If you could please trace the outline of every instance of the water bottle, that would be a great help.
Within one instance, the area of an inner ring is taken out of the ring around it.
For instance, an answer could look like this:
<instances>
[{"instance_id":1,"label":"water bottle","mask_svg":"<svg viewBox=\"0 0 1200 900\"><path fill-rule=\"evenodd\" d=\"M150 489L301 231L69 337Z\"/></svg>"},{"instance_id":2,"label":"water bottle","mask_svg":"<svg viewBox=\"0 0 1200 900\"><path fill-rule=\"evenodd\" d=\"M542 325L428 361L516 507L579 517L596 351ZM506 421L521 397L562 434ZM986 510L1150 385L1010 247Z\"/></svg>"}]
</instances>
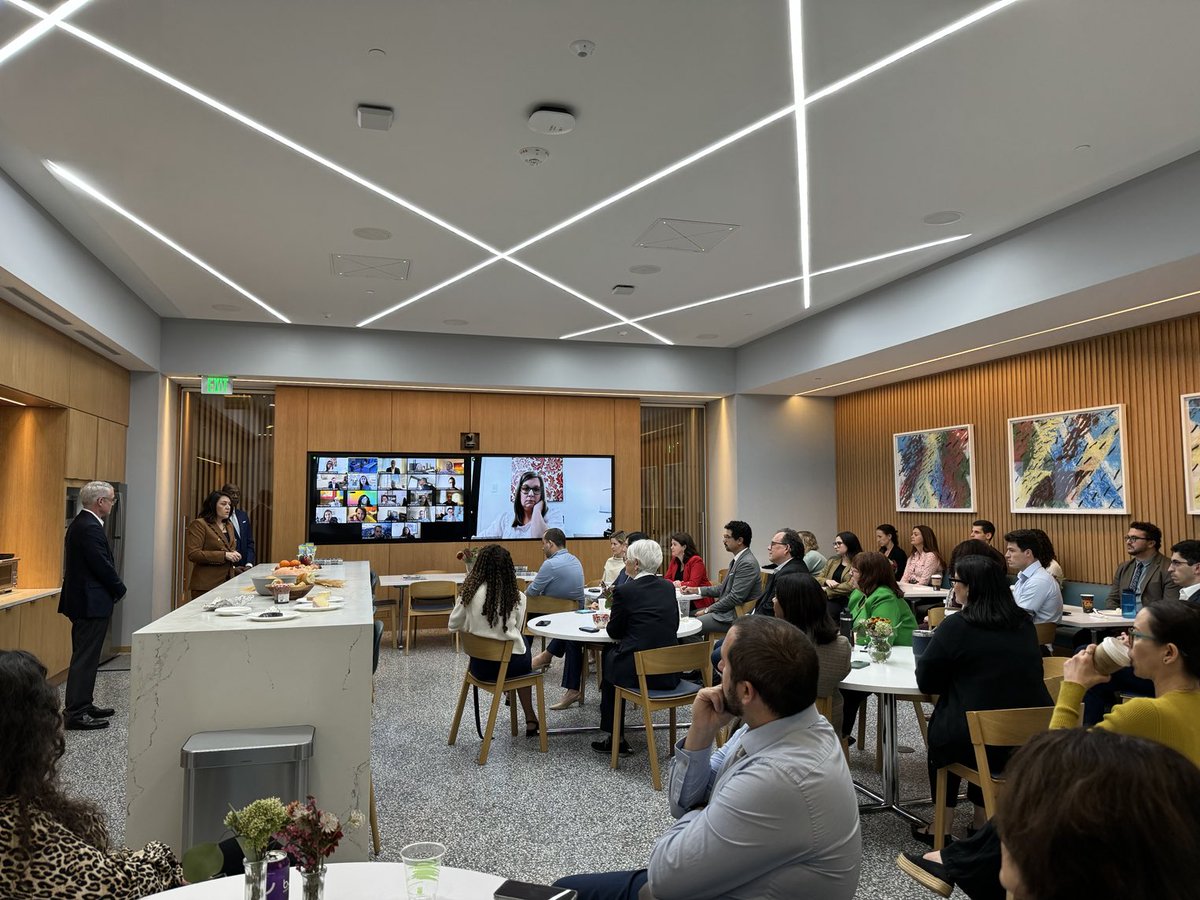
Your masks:
<instances>
[{"instance_id":1,"label":"water bottle","mask_svg":"<svg viewBox=\"0 0 1200 900\"><path fill-rule=\"evenodd\" d=\"M839 619L839 632L853 645L854 641L853 624L853 618L847 609L843 609L840 614Z\"/></svg>"},{"instance_id":2,"label":"water bottle","mask_svg":"<svg viewBox=\"0 0 1200 900\"><path fill-rule=\"evenodd\" d=\"M1136 617L1137 612L1138 598L1136 592L1131 590L1126 589L1121 591L1121 607L1122 617L1128 619L1132 619Z\"/></svg>"}]
</instances>

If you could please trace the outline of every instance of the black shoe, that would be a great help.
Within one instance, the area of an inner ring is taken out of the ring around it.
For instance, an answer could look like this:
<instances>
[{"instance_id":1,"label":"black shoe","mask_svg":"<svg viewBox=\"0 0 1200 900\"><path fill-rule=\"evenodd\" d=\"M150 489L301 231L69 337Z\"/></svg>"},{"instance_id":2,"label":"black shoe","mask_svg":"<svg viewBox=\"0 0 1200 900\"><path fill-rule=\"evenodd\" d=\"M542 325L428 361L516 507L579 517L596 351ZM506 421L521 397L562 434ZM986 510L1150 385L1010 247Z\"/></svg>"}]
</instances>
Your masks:
<instances>
[{"instance_id":1,"label":"black shoe","mask_svg":"<svg viewBox=\"0 0 1200 900\"><path fill-rule=\"evenodd\" d=\"M109 727L109 723L106 719L100 718L96 718L85 712L69 718L65 722L65 728L68 730L96 730Z\"/></svg>"},{"instance_id":2,"label":"black shoe","mask_svg":"<svg viewBox=\"0 0 1200 900\"><path fill-rule=\"evenodd\" d=\"M602 740L592 742L591 747L597 752L605 754L611 754L612 750L612 742L610 737ZM632 748L625 740L621 740L618 746L619 755L624 756L630 756L635 752Z\"/></svg>"},{"instance_id":3,"label":"black shoe","mask_svg":"<svg viewBox=\"0 0 1200 900\"><path fill-rule=\"evenodd\" d=\"M116 711L112 708L102 708L91 705L85 712L93 718L107 718L113 716Z\"/></svg>"},{"instance_id":4,"label":"black shoe","mask_svg":"<svg viewBox=\"0 0 1200 900\"><path fill-rule=\"evenodd\" d=\"M931 848L934 847L934 834L930 831L926 830L915 824L911 825L911 832L913 839L922 843ZM952 842L952 835L946 834L944 844L947 845ZM925 826L928 828L933 826Z\"/></svg>"},{"instance_id":5,"label":"black shoe","mask_svg":"<svg viewBox=\"0 0 1200 900\"><path fill-rule=\"evenodd\" d=\"M954 882L946 873L944 865L923 858L923 854L905 853L900 854L896 860L898 866L901 870L923 886L947 898L951 897L954 887Z\"/></svg>"}]
</instances>

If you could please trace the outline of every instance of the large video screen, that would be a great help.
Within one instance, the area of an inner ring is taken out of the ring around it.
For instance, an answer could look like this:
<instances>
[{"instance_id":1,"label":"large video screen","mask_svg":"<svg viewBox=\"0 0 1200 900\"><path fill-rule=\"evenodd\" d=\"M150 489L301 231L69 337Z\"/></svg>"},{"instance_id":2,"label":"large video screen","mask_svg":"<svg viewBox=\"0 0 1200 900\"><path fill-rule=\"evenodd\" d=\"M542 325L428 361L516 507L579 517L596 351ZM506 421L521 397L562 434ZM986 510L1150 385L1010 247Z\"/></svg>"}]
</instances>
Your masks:
<instances>
[{"instance_id":1,"label":"large video screen","mask_svg":"<svg viewBox=\"0 0 1200 900\"><path fill-rule=\"evenodd\" d=\"M466 457L431 454L327 453L309 453L309 485L311 493L308 541L320 544L465 540L472 533L468 524L468 463Z\"/></svg>"},{"instance_id":2,"label":"large video screen","mask_svg":"<svg viewBox=\"0 0 1200 900\"><path fill-rule=\"evenodd\" d=\"M613 530L613 458L609 456L517 456L481 455L471 458L475 531L473 536L479 539L506 539L539 538L548 527L560 527L568 538L604 538Z\"/></svg>"}]
</instances>

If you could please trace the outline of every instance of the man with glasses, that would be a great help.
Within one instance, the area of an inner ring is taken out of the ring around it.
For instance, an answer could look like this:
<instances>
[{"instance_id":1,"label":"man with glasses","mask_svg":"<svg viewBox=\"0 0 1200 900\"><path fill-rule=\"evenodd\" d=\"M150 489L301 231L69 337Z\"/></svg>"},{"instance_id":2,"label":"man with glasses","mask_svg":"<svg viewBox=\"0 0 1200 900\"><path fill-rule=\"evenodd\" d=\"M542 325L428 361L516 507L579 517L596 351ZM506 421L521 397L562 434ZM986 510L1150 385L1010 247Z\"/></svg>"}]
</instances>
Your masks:
<instances>
[{"instance_id":1,"label":"man with glasses","mask_svg":"<svg viewBox=\"0 0 1200 900\"><path fill-rule=\"evenodd\" d=\"M1200 590L1200 540L1184 540L1172 546L1172 554L1168 566L1169 574L1173 584L1179 589L1179 599L1200 604L1200 598L1197 594Z\"/></svg>"},{"instance_id":2,"label":"man with glasses","mask_svg":"<svg viewBox=\"0 0 1200 900\"><path fill-rule=\"evenodd\" d=\"M1137 609L1164 598L1178 598L1180 589L1171 579L1168 570L1169 559L1160 551L1162 539L1162 530L1151 522L1130 522L1125 539L1125 546L1129 559L1116 568L1112 585L1107 597L1107 608L1118 610L1122 591L1131 590L1137 595Z\"/></svg>"},{"instance_id":3,"label":"man with glasses","mask_svg":"<svg viewBox=\"0 0 1200 900\"><path fill-rule=\"evenodd\" d=\"M64 726L70 730L94 730L108 727L114 709L96 707L93 702L94 687L103 644L115 603L125 596L126 588L117 573L103 524L112 510L116 498L112 486L108 482L92 481L80 490L81 510L67 529L64 548L64 571L58 611L72 622L72 653L65 693Z\"/></svg>"},{"instance_id":4,"label":"man with glasses","mask_svg":"<svg viewBox=\"0 0 1200 900\"><path fill-rule=\"evenodd\" d=\"M753 614L774 615L773 607L776 580L781 573L788 574L808 571L801 563L804 553L804 546L798 532L790 528L785 528L775 532L767 546L767 555L770 562L775 567L766 582L761 597L753 610Z\"/></svg>"}]
</instances>

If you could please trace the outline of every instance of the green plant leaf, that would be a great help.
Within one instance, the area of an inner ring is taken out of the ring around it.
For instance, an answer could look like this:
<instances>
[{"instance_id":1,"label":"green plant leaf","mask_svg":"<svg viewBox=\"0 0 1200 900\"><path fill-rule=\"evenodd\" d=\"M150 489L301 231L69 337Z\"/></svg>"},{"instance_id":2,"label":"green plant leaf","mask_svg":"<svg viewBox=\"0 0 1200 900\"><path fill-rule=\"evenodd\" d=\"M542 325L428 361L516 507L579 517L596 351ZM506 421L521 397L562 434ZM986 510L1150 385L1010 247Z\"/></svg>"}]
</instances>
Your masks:
<instances>
[{"instance_id":1,"label":"green plant leaf","mask_svg":"<svg viewBox=\"0 0 1200 900\"><path fill-rule=\"evenodd\" d=\"M221 871L223 864L223 853L217 844L209 842L195 845L183 854L182 867L185 879L190 883L194 883L211 879Z\"/></svg>"}]
</instances>

